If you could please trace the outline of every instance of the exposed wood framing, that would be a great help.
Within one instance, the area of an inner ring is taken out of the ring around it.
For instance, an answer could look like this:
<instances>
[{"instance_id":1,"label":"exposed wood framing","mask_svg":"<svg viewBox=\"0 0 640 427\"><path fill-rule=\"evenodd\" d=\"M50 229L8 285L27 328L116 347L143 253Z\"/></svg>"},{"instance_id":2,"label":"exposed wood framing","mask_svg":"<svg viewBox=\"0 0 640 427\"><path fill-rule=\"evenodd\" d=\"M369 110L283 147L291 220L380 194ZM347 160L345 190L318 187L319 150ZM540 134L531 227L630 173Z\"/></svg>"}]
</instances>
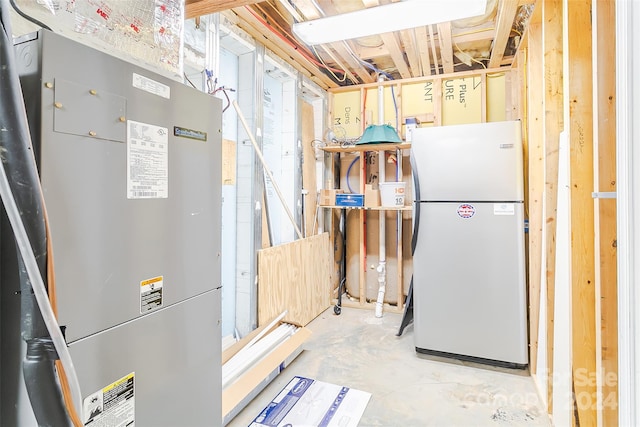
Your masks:
<instances>
[{"instance_id":1,"label":"exposed wood framing","mask_svg":"<svg viewBox=\"0 0 640 427\"><path fill-rule=\"evenodd\" d=\"M529 262L528 266L529 288L529 310L530 368L531 374L537 374L537 365L539 325L542 320L546 325L546 319L540 319L540 312L542 269L541 263L543 250L542 245L543 219L544 163L544 76L542 36L542 8L537 6L531 18L527 35L527 79L528 93L527 106L528 118L527 122L529 147L528 156L529 167L528 182L529 242Z\"/></svg>"},{"instance_id":2,"label":"exposed wood framing","mask_svg":"<svg viewBox=\"0 0 640 427\"><path fill-rule=\"evenodd\" d=\"M282 43L276 35L267 30L263 23L258 20L246 7L239 7L231 10L231 13L225 13L228 19L256 39L258 42L263 44L281 58L297 69L299 69L313 81L324 89L339 86L321 71L318 66L313 63L297 49L285 43ZM304 67L301 70L300 66Z\"/></svg>"},{"instance_id":3,"label":"exposed wood framing","mask_svg":"<svg viewBox=\"0 0 640 427\"><path fill-rule=\"evenodd\" d=\"M437 24L440 47L441 63L442 61L443 69L444 73L454 73L453 60L453 47L451 35L451 23L449 22Z\"/></svg>"},{"instance_id":4,"label":"exposed wood framing","mask_svg":"<svg viewBox=\"0 0 640 427\"><path fill-rule=\"evenodd\" d=\"M304 20L302 16L298 13L297 9L290 4L288 0L277 0L277 1L287 12L291 14L291 15L295 21L300 22Z\"/></svg>"},{"instance_id":5,"label":"exposed wood framing","mask_svg":"<svg viewBox=\"0 0 640 427\"><path fill-rule=\"evenodd\" d=\"M433 25L429 25L428 27L429 33L429 39L431 47L432 52L432 56L435 70L435 74L441 74L439 70L438 60L436 48L436 42L434 38L434 34Z\"/></svg>"},{"instance_id":6,"label":"exposed wood framing","mask_svg":"<svg viewBox=\"0 0 640 427\"><path fill-rule=\"evenodd\" d=\"M209 14L223 11L231 8L258 3L261 0L185 0L185 18L188 19Z\"/></svg>"},{"instance_id":7,"label":"exposed wood framing","mask_svg":"<svg viewBox=\"0 0 640 427\"><path fill-rule=\"evenodd\" d=\"M423 75L431 75L431 65L429 57L429 45L426 43L419 43L418 50L420 61L422 71ZM428 39L426 26L422 26L415 29L418 40L426 40Z\"/></svg>"},{"instance_id":8,"label":"exposed wood framing","mask_svg":"<svg viewBox=\"0 0 640 427\"><path fill-rule=\"evenodd\" d=\"M500 66L511 31L514 20L518 7L518 3L510 0L501 0L499 6L495 37L493 43L489 64L489 68L494 68Z\"/></svg>"},{"instance_id":9,"label":"exposed wood framing","mask_svg":"<svg viewBox=\"0 0 640 427\"><path fill-rule=\"evenodd\" d=\"M616 199L597 199L597 241L599 256L599 281L600 327L595 329L601 333L601 363L602 381L599 391L602 398L602 425L606 427L618 425L618 374L617 269ZM598 171L596 192L616 192L616 119L615 20L615 1L597 0L595 11L597 30L597 83L597 120L597 146Z\"/></svg>"},{"instance_id":10,"label":"exposed wood framing","mask_svg":"<svg viewBox=\"0 0 640 427\"><path fill-rule=\"evenodd\" d=\"M303 188L307 192L303 195L304 201L304 236L306 237L315 234L315 220L317 209L316 161L315 150L313 143L315 135L314 128L314 110L312 105L302 100L301 110L302 138L301 136L303 163L302 161L303 183Z\"/></svg>"},{"instance_id":11,"label":"exposed wood framing","mask_svg":"<svg viewBox=\"0 0 640 427\"><path fill-rule=\"evenodd\" d=\"M322 49L341 69L345 70L348 79L352 81L354 84L358 84L359 82L349 69L342 61L338 56L334 54L332 50L326 45L320 45L316 50Z\"/></svg>"},{"instance_id":12,"label":"exposed wood framing","mask_svg":"<svg viewBox=\"0 0 640 427\"><path fill-rule=\"evenodd\" d=\"M408 29L400 32L400 37L410 65L411 69L417 71L415 77L423 74L419 55L415 40L416 40L416 34L414 29ZM421 74L417 74L418 71Z\"/></svg>"},{"instance_id":13,"label":"exposed wood framing","mask_svg":"<svg viewBox=\"0 0 640 427\"><path fill-rule=\"evenodd\" d=\"M595 268L594 219L594 206L592 197L594 177L593 122L592 24L590 0L574 0L567 3L568 34L573 35L566 41L568 60L569 92L565 98L565 107L570 109L569 124L570 167L571 243L571 304L573 389L576 397L576 425L591 426L597 425L597 408L591 402L591 398L596 395L596 384L592 381L585 381L585 378L596 378L596 318L595 291L596 285Z\"/></svg>"},{"instance_id":14,"label":"exposed wood framing","mask_svg":"<svg viewBox=\"0 0 640 427\"><path fill-rule=\"evenodd\" d=\"M404 58L403 52L397 39L395 33L385 33L380 35L385 45L389 46L390 55L394 63L400 74L403 79L410 78L411 74L407 65Z\"/></svg>"},{"instance_id":15,"label":"exposed wood framing","mask_svg":"<svg viewBox=\"0 0 640 427\"><path fill-rule=\"evenodd\" d=\"M328 52L331 48L339 58L349 66L350 66L363 83L371 83L375 81L375 79L370 71L358 61L354 57L351 53L353 48L349 41L342 41L328 44L323 46ZM332 3L323 0L320 5L322 6L322 11L318 10L315 6L302 2L299 5L307 20L311 20L321 18L326 13L335 14L339 13Z\"/></svg>"},{"instance_id":16,"label":"exposed wood framing","mask_svg":"<svg viewBox=\"0 0 640 427\"><path fill-rule=\"evenodd\" d=\"M562 0L542 0L543 14L544 66L545 91L544 96L544 103L545 115L544 119L545 161L545 205L544 220L546 224L546 248L547 320L546 324L548 384L547 397L549 413L553 412L553 378L554 368L553 361L555 289L555 281L557 208L558 156L560 134L564 126L563 107L563 7Z\"/></svg>"}]
</instances>

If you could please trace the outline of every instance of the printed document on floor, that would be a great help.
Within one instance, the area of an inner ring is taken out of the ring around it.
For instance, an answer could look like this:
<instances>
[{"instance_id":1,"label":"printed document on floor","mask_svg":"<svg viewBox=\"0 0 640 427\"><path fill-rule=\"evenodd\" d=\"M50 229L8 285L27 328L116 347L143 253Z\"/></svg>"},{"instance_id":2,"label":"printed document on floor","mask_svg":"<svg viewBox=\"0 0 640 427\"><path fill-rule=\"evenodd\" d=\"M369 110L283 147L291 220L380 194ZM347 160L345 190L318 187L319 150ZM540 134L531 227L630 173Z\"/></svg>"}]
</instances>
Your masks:
<instances>
[{"instance_id":1,"label":"printed document on floor","mask_svg":"<svg viewBox=\"0 0 640 427\"><path fill-rule=\"evenodd\" d=\"M371 396L370 393L341 386L296 376L287 385L254 420L249 427L357 427Z\"/></svg>"}]
</instances>

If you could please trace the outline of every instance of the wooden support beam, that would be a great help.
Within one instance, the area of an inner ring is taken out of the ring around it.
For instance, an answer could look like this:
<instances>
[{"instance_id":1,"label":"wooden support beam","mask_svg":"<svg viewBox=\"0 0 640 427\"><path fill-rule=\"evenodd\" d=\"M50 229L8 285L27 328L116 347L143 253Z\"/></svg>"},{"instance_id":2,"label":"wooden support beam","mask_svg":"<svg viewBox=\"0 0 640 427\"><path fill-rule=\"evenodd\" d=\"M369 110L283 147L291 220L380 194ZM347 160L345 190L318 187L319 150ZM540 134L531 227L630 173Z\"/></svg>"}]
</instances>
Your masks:
<instances>
[{"instance_id":1,"label":"wooden support beam","mask_svg":"<svg viewBox=\"0 0 640 427\"><path fill-rule=\"evenodd\" d=\"M573 389L575 394L576 418L576 425L589 426L597 426L597 415L596 406L591 402L597 391L595 383L584 378L596 378L596 319L595 291L596 287L595 266L594 221L594 204L592 196L594 179L593 99L592 38L591 0L573 0L566 3L567 23L569 36L566 41L568 61L568 87L569 92L565 98L565 108L569 108L570 112L568 125L570 154L571 256L571 304Z\"/></svg>"},{"instance_id":2,"label":"wooden support beam","mask_svg":"<svg viewBox=\"0 0 640 427\"><path fill-rule=\"evenodd\" d=\"M400 31L400 37L410 66L410 70L413 70L413 77L417 77L423 75L421 68L421 64L419 56L418 49L416 45L416 33L414 29L409 29Z\"/></svg>"},{"instance_id":3,"label":"wooden support beam","mask_svg":"<svg viewBox=\"0 0 640 427\"><path fill-rule=\"evenodd\" d=\"M339 42L333 43L329 45L352 69L356 74L362 81L364 83L371 83L375 82L375 78L372 75L371 71L366 68L360 63L355 59L351 53L353 50L349 44L345 41L343 42Z\"/></svg>"},{"instance_id":4,"label":"wooden support beam","mask_svg":"<svg viewBox=\"0 0 640 427\"><path fill-rule=\"evenodd\" d=\"M380 35L396 68L403 79L410 78L411 74L403 55L403 51L397 38L396 33L384 33ZM381 1L379 0L363 0L364 7L374 7L380 5ZM386 3L386 0L383 0L382 3Z\"/></svg>"},{"instance_id":5,"label":"wooden support beam","mask_svg":"<svg viewBox=\"0 0 640 427\"><path fill-rule=\"evenodd\" d=\"M545 185L545 206L544 219L546 226L545 238L546 242L547 320L546 326L547 344L547 364L548 374L547 404L550 414L553 410L553 389L554 367L553 363L554 341L554 323L556 263L556 242L559 145L560 134L564 128L563 81L563 9L562 0L542 0L544 53L544 66L545 92L544 97Z\"/></svg>"},{"instance_id":6,"label":"wooden support beam","mask_svg":"<svg viewBox=\"0 0 640 427\"><path fill-rule=\"evenodd\" d=\"M537 373L538 340L540 323L546 324L546 319L540 319L541 286L542 280L542 254L544 249L542 245L543 222L544 162L544 91L545 87L543 58L544 54L542 42L542 9L537 6L531 18L527 34L527 79L528 95L527 100L528 156L528 201L529 223L529 252L528 276L529 301L530 371L533 376Z\"/></svg>"},{"instance_id":7,"label":"wooden support beam","mask_svg":"<svg viewBox=\"0 0 640 427\"><path fill-rule=\"evenodd\" d=\"M267 29L263 23L257 18L245 7L233 8L227 15L228 19L256 39L256 41L263 44L281 58L310 78L313 81L324 89L338 86L337 83L320 71L319 67L311 61L296 48L286 43L283 43L277 35Z\"/></svg>"},{"instance_id":8,"label":"wooden support beam","mask_svg":"<svg viewBox=\"0 0 640 427\"><path fill-rule=\"evenodd\" d=\"M294 6L290 4L288 0L277 0L277 1L292 17L295 21L300 22L304 21L303 17L300 15L298 11Z\"/></svg>"},{"instance_id":9,"label":"wooden support beam","mask_svg":"<svg viewBox=\"0 0 640 427\"><path fill-rule=\"evenodd\" d=\"M320 45L316 51L316 53L320 49L326 53L338 67L345 71L347 78L355 84L359 84L360 82L354 75L350 70L350 68L344 64L342 59L337 56L329 47L328 45ZM319 53L316 54L319 56Z\"/></svg>"},{"instance_id":10,"label":"wooden support beam","mask_svg":"<svg viewBox=\"0 0 640 427\"><path fill-rule=\"evenodd\" d=\"M449 22L437 24L440 49L440 56L443 67L444 73L454 73L453 60L453 47L451 35L451 23Z\"/></svg>"},{"instance_id":11,"label":"wooden support beam","mask_svg":"<svg viewBox=\"0 0 640 427\"><path fill-rule=\"evenodd\" d=\"M494 40L489 63L488 68L496 68L500 66L511 31L514 20L518 7L518 3L511 0L501 0L499 6L497 21L496 32Z\"/></svg>"},{"instance_id":12,"label":"wooden support beam","mask_svg":"<svg viewBox=\"0 0 640 427\"><path fill-rule=\"evenodd\" d=\"M437 53L436 52L436 42L434 38L434 34L433 25L429 25L428 27L429 35L429 39L431 47L432 52L432 56L435 70L435 74L442 74L439 69Z\"/></svg>"},{"instance_id":13,"label":"wooden support beam","mask_svg":"<svg viewBox=\"0 0 640 427\"><path fill-rule=\"evenodd\" d=\"M224 11L229 9L257 3L262 0L185 0L185 19L188 19L213 13Z\"/></svg>"},{"instance_id":14,"label":"wooden support beam","mask_svg":"<svg viewBox=\"0 0 640 427\"><path fill-rule=\"evenodd\" d=\"M317 197L316 158L314 144L315 135L314 126L314 112L313 105L300 99L301 105L301 122L302 128L301 132L302 154L302 187L307 192L303 194L304 204L304 235L307 237L315 234L315 222L317 210Z\"/></svg>"},{"instance_id":15,"label":"wooden support beam","mask_svg":"<svg viewBox=\"0 0 640 427\"><path fill-rule=\"evenodd\" d=\"M602 397L602 425L606 427L618 425L618 347L617 264L616 199L597 199L597 241L599 268L599 284L600 324L597 330L601 335L601 387L598 391ZM595 3L595 14L597 37L596 55L597 79L596 83L597 117L594 121L597 125L596 157L598 161L596 184L596 192L616 192L616 182L616 85L615 54L616 50L615 23L615 1L599 0Z\"/></svg>"},{"instance_id":16,"label":"wooden support beam","mask_svg":"<svg viewBox=\"0 0 640 427\"><path fill-rule=\"evenodd\" d=\"M418 43L418 50L422 72L422 76L427 76L432 74L430 61L429 56L429 46L427 42L428 38L426 26L422 26L415 29L417 39L425 42L421 43Z\"/></svg>"},{"instance_id":17,"label":"wooden support beam","mask_svg":"<svg viewBox=\"0 0 640 427\"><path fill-rule=\"evenodd\" d=\"M391 57L398 71L403 79L410 78L411 74L407 65L404 58L403 52L397 39L395 33L385 33L380 35L383 41L388 48Z\"/></svg>"},{"instance_id":18,"label":"wooden support beam","mask_svg":"<svg viewBox=\"0 0 640 427\"><path fill-rule=\"evenodd\" d=\"M351 43L346 41L331 43L325 46L325 49L332 48L340 58L349 65L355 74L360 78L363 83L371 83L375 82L375 78L373 77L371 72L352 55L353 49ZM340 13L332 3L323 0L321 3L322 10L318 10L315 6L302 3L301 6L307 20L311 20L320 18L328 14L332 15Z\"/></svg>"}]
</instances>

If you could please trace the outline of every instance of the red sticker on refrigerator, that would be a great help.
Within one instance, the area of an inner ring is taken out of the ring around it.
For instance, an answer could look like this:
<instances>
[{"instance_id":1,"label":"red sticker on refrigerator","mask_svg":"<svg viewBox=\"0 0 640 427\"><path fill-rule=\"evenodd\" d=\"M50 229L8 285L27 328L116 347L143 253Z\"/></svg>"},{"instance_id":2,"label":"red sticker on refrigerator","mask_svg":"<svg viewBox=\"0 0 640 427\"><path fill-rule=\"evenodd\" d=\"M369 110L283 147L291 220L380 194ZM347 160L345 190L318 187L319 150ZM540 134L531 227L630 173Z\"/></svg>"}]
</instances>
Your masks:
<instances>
[{"instance_id":1,"label":"red sticker on refrigerator","mask_svg":"<svg viewBox=\"0 0 640 427\"><path fill-rule=\"evenodd\" d=\"M469 204L461 204L457 209L457 214L462 218L467 219L473 217L476 211L474 206L473 206Z\"/></svg>"}]
</instances>

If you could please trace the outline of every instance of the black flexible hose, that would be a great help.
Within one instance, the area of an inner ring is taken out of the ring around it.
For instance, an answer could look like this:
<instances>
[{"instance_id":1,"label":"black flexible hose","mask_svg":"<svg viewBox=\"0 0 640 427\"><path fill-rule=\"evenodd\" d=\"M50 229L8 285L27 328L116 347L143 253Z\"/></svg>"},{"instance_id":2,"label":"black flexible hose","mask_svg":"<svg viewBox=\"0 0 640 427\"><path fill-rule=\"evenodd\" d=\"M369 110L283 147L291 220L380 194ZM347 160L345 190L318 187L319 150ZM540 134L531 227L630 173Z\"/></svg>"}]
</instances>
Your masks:
<instances>
[{"instance_id":1,"label":"black flexible hose","mask_svg":"<svg viewBox=\"0 0 640 427\"><path fill-rule=\"evenodd\" d=\"M42 28L49 30L51 30L52 29L45 24L35 18L32 17L26 14L16 6L15 0L9 0L10 3L15 12L25 19Z\"/></svg>"},{"instance_id":2,"label":"black flexible hose","mask_svg":"<svg viewBox=\"0 0 640 427\"><path fill-rule=\"evenodd\" d=\"M5 0L0 0L0 83L0 166L6 172L14 199L19 211L42 277L47 278L47 244L43 202L37 169L29 132L25 108L15 61L9 17L9 9ZM39 426L69 426L70 422L57 381L54 365L57 355L43 318L40 312L21 258L17 256L18 262L14 267L20 271L21 325L21 334L27 345L27 353L23 362L23 371L25 383L36 419ZM13 284L2 283L0 285L18 287Z\"/></svg>"}]
</instances>

